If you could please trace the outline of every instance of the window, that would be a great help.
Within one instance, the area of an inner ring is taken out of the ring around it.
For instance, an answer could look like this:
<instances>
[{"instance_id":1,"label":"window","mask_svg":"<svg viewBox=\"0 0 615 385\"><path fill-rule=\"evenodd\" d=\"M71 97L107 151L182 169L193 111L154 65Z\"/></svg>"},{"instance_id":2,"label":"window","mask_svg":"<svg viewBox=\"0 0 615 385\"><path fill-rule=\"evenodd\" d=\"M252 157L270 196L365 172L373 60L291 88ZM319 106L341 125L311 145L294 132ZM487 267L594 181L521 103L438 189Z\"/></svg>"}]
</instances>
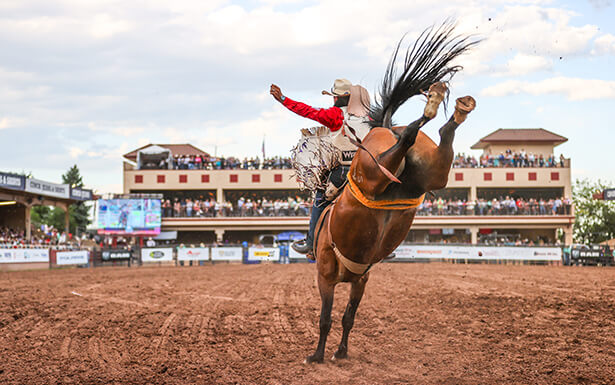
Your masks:
<instances>
[{"instance_id":1,"label":"window","mask_svg":"<svg viewBox=\"0 0 615 385\"><path fill-rule=\"evenodd\" d=\"M514 173L512 172L507 172L506 175L506 180L509 181L514 181Z\"/></svg>"},{"instance_id":2,"label":"window","mask_svg":"<svg viewBox=\"0 0 615 385\"><path fill-rule=\"evenodd\" d=\"M135 175L134 181L136 182L134 183L143 183L143 175Z\"/></svg>"},{"instance_id":3,"label":"window","mask_svg":"<svg viewBox=\"0 0 615 385\"><path fill-rule=\"evenodd\" d=\"M554 181L559 181L559 172L551 172L551 180Z\"/></svg>"},{"instance_id":4,"label":"window","mask_svg":"<svg viewBox=\"0 0 615 385\"><path fill-rule=\"evenodd\" d=\"M209 183L210 181L210 176L207 174L202 174L201 177L201 182L204 183Z\"/></svg>"},{"instance_id":5,"label":"window","mask_svg":"<svg viewBox=\"0 0 615 385\"><path fill-rule=\"evenodd\" d=\"M528 175L528 180L531 181L536 181L537 179L537 173L535 172L529 172Z\"/></svg>"},{"instance_id":6,"label":"window","mask_svg":"<svg viewBox=\"0 0 615 385\"><path fill-rule=\"evenodd\" d=\"M463 173L455 173L455 181L462 181L464 180L463 175Z\"/></svg>"},{"instance_id":7,"label":"window","mask_svg":"<svg viewBox=\"0 0 615 385\"><path fill-rule=\"evenodd\" d=\"M274 174L274 182L277 183L281 183L283 179L282 174Z\"/></svg>"},{"instance_id":8,"label":"window","mask_svg":"<svg viewBox=\"0 0 615 385\"><path fill-rule=\"evenodd\" d=\"M238 175L236 174L231 174L230 173L229 178L230 183L237 183L238 181Z\"/></svg>"},{"instance_id":9,"label":"window","mask_svg":"<svg viewBox=\"0 0 615 385\"><path fill-rule=\"evenodd\" d=\"M260 174L252 174L252 183L260 183Z\"/></svg>"},{"instance_id":10,"label":"window","mask_svg":"<svg viewBox=\"0 0 615 385\"><path fill-rule=\"evenodd\" d=\"M180 175L179 176L179 183L187 183L187 179L188 179L186 174L182 174Z\"/></svg>"},{"instance_id":11,"label":"window","mask_svg":"<svg viewBox=\"0 0 615 385\"><path fill-rule=\"evenodd\" d=\"M165 183L165 175L157 175L157 183Z\"/></svg>"},{"instance_id":12,"label":"window","mask_svg":"<svg viewBox=\"0 0 615 385\"><path fill-rule=\"evenodd\" d=\"M490 172L485 172L483 175L484 182L485 181L492 181L492 173Z\"/></svg>"}]
</instances>

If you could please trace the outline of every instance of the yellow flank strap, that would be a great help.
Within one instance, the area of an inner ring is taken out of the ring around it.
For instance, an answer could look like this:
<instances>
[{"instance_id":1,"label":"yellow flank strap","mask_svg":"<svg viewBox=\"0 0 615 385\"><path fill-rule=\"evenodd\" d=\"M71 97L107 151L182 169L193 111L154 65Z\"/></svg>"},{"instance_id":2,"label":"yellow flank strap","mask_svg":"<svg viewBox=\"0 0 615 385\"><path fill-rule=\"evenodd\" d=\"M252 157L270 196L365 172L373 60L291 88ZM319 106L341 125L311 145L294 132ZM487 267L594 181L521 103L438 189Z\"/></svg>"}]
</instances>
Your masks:
<instances>
[{"instance_id":1,"label":"yellow flank strap","mask_svg":"<svg viewBox=\"0 0 615 385\"><path fill-rule=\"evenodd\" d=\"M366 197L361 191L352 178L349 171L347 175L349 189L351 193L360 203L369 208L387 210L404 210L418 207L424 201L425 194L423 194L418 198L394 200L373 200Z\"/></svg>"}]
</instances>

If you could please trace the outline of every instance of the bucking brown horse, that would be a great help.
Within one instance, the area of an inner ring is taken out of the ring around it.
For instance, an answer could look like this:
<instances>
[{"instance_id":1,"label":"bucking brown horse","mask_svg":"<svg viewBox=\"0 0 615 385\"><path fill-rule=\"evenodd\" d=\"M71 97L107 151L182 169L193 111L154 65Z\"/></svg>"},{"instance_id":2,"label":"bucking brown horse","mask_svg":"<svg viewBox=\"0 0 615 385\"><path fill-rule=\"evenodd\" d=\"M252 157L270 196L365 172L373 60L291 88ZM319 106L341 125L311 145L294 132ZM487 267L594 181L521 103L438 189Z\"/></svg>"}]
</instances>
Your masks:
<instances>
[{"instance_id":1,"label":"bucking brown horse","mask_svg":"<svg viewBox=\"0 0 615 385\"><path fill-rule=\"evenodd\" d=\"M349 171L348 182L340 196L323 212L316 228L315 247L318 275L318 283L322 304L320 319L320 336L316 350L305 362L323 362L326 339L331 327L331 315L335 286L341 282L349 282L351 286L350 297L342 320L343 332L341 342L332 359L347 358L348 337L369 276L370 268L391 254L407 235L418 207L422 201L425 193L445 187L454 154L452 145L456 130L476 104L471 95L457 99L454 114L439 131L441 142L437 145L419 129L436 116L439 105L448 98L447 82L462 67L450 65L451 61L477 43L466 37L453 36L454 26L446 24L438 28L432 28L425 31L408 51L403 62L403 70L398 77L395 70L401 42L397 47L387 68L377 104L369 112L372 129L362 142ZM428 96L423 116L406 126L394 128L391 119L397 108L411 97L420 94Z\"/></svg>"}]
</instances>

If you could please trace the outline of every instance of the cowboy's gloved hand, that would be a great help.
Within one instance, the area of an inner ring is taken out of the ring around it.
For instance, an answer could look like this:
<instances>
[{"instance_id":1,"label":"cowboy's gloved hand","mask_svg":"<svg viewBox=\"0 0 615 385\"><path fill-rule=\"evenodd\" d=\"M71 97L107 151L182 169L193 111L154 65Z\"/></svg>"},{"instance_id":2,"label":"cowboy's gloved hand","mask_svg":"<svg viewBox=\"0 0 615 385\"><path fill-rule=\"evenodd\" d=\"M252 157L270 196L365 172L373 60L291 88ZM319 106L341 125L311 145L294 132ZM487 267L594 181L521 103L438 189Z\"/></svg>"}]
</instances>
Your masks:
<instances>
[{"instance_id":1,"label":"cowboy's gloved hand","mask_svg":"<svg viewBox=\"0 0 615 385\"><path fill-rule=\"evenodd\" d=\"M281 91L281 90L277 85L273 84L272 84L270 89L270 93L277 101L281 103L283 102L285 97L284 96Z\"/></svg>"}]
</instances>

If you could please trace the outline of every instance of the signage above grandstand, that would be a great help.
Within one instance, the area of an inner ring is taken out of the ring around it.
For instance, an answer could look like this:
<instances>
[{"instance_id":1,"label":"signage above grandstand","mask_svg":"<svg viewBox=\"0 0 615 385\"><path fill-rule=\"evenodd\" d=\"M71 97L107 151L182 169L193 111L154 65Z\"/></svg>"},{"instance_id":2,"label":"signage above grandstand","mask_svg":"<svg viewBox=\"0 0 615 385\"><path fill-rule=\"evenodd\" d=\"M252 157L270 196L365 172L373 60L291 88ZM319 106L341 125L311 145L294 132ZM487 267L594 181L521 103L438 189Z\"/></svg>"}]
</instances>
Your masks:
<instances>
[{"instance_id":1,"label":"signage above grandstand","mask_svg":"<svg viewBox=\"0 0 615 385\"><path fill-rule=\"evenodd\" d=\"M36 194L55 197L68 199L70 196L70 188L68 184L57 184L39 180L34 178L30 178L26 180L25 191Z\"/></svg>"},{"instance_id":2,"label":"signage above grandstand","mask_svg":"<svg viewBox=\"0 0 615 385\"><path fill-rule=\"evenodd\" d=\"M91 190L84 189L78 188L71 188L70 191L70 197L71 199L80 200L92 200L93 198L93 194Z\"/></svg>"},{"instance_id":3,"label":"signage above grandstand","mask_svg":"<svg viewBox=\"0 0 615 385\"><path fill-rule=\"evenodd\" d=\"M24 190L25 186L25 182L26 178L23 176L11 174L0 172L0 187L5 188L16 190Z\"/></svg>"}]
</instances>

